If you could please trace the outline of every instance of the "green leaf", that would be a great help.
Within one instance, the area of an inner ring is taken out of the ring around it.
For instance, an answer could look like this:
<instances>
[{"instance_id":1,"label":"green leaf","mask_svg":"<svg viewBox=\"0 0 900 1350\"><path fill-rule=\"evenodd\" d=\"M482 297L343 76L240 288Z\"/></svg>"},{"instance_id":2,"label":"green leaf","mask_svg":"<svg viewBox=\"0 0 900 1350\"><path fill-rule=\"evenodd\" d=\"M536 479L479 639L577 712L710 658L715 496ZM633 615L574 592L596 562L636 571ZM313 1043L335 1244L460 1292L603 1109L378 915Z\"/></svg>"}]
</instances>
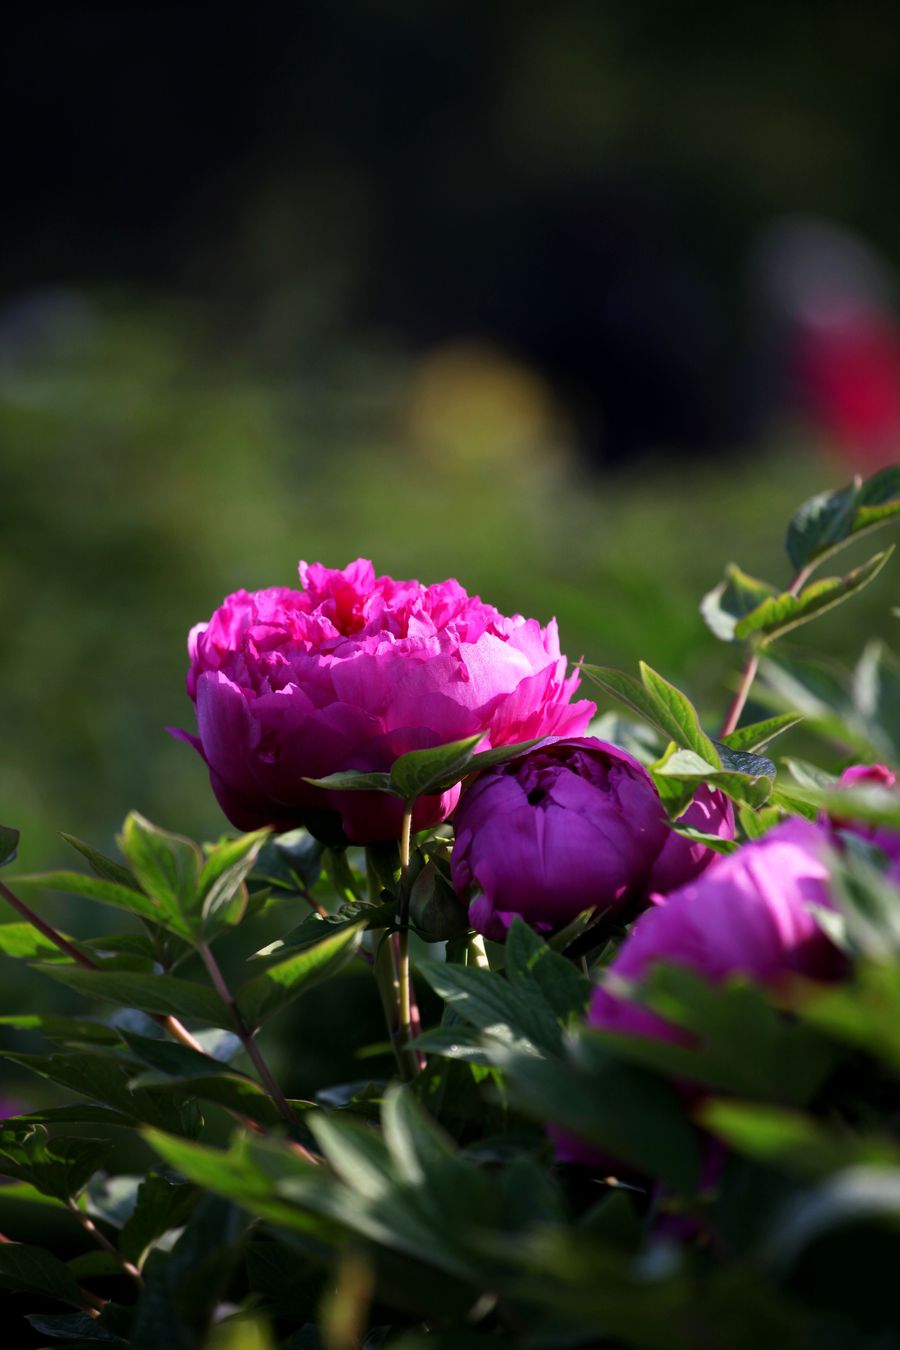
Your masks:
<instances>
[{"instance_id":1,"label":"green leaf","mask_svg":"<svg viewBox=\"0 0 900 1350\"><path fill-rule=\"evenodd\" d=\"M857 1164L878 1163L900 1165L900 1147L892 1140L875 1136L861 1136L843 1129L830 1129L809 1115L797 1111L762 1103L712 1099L701 1103L696 1114L703 1127L746 1156L779 1166L803 1176L817 1176Z\"/></svg>"},{"instance_id":2,"label":"green leaf","mask_svg":"<svg viewBox=\"0 0 900 1350\"><path fill-rule=\"evenodd\" d=\"M595 1145L608 1157L667 1181L682 1193L691 1193L697 1183L700 1158L698 1140L675 1090L651 1073L595 1051L589 1064L498 1051L498 1061L517 1100L537 1119L560 1127ZM615 1163L597 1163L602 1174Z\"/></svg>"},{"instance_id":3,"label":"green leaf","mask_svg":"<svg viewBox=\"0 0 900 1350\"><path fill-rule=\"evenodd\" d=\"M739 807L739 820L742 828L748 839L752 841L763 837L768 831L781 822L783 818L781 809L776 806L768 806L756 809L741 803Z\"/></svg>"},{"instance_id":4,"label":"green leaf","mask_svg":"<svg viewBox=\"0 0 900 1350\"><path fill-rule=\"evenodd\" d=\"M128 912L157 923L167 923L167 918L155 901L140 891L98 877L72 871L59 870L45 873L28 874L17 878L18 885L33 885L52 890L97 901Z\"/></svg>"},{"instance_id":5,"label":"green leaf","mask_svg":"<svg viewBox=\"0 0 900 1350\"><path fill-rule=\"evenodd\" d=\"M26 1319L35 1332L69 1343L70 1348L75 1342L75 1348L85 1344L123 1347L127 1350L128 1342L122 1337L107 1329L96 1316L86 1312L69 1314L37 1314L27 1315ZM103 1253L94 1253L90 1255L104 1257L117 1270L122 1271L116 1260ZM115 1273L111 1268L104 1273Z\"/></svg>"},{"instance_id":6,"label":"green leaf","mask_svg":"<svg viewBox=\"0 0 900 1350\"><path fill-rule=\"evenodd\" d=\"M252 1139L245 1135L236 1135L227 1152L152 1129L143 1132L150 1146L172 1167L194 1184L215 1194L227 1197L254 1213L300 1233L321 1233L324 1226L332 1236L336 1230L303 1207L301 1200L307 1189L318 1190L322 1185L321 1169L306 1162L285 1144L272 1140ZM287 1194L279 1194L282 1185Z\"/></svg>"},{"instance_id":7,"label":"green leaf","mask_svg":"<svg viewBox=\"0 0 900 1350\"><path fill-rule=\"evenodd\" d=\"M162 1071L146 1071L131 1079L129 1087L135 1091L156 1089L167 1090L182 1088L195 1100L218 1105L260 1125L270 1127L281 1124L283 1119L269 1095L253 1080L232 1070L221 1067L206 1076L191 1074L180 1078Z\"/></svg>"},{"instance_id":8,"label":"green leaf","mask_svg":"<svg viewBox=\"0 0 900 1350\"><path fill-rule=\"evenodd\" d=\"M758 649L764 649L781 636L839 604L874 580L893 552L893 545L842 577L826 578L809 583L796 596L787 591L766 600L739 621L735 629L736 638L751 638Z\"/></svg>"},{"instance_id":9,"label":"green leaf","mask_svg":"<svg viewBox=\"0 0 900 1350\"><path fill-rule=\"evenodd\" d=\"M732 562L726 568L723 580L704 597L700 606L701 613L707 625L716 637L724 641L734 641L736 624L766 599L776 594L776 588L768 583L748 575Z\"/></svg>"},{"instance_id":10,"label":"green leaf","mask_svg":"<svg viewBox=\"0 0 900 1350\"><path fill-rule=\"evenodd\" d=\"M57 1209L67 1210L68 1206L59 1199L45 1194L29 1183L17 1181L4 1182L0 1196L4 1204L10 1200L30 1204L35 1204Z\"/></svg>"},{"instance_id":11,"label":"green leaf","mask_svg":"<svg viewBox=\"0 0 900 1350\"><path fill-rule=\"evenodd\" d=\"M643 683L658 709L657 722L677 744L692 750L715 766L720 762L714 743L702 731L696 710L684 694L642 661L640 667Z\"/></svg>"},{"instance_id":12,"label":"green leaf","mask_svg":"<svg viewBox=\"0 0 900 1350\"><path fill-rule=\"evenodd\" d=\"M101 1219L120 1230L133 1211L141 1178L134 1174L119 1174L112 1176L104 1175L94 1177L87 1187L83 1201L84 1206L91 1217Z\"/></svg>"},{"instance_id":13,"label":"green leaf","mask_svg":"<svg viewBox=\"0 0 900 1350\"><path fill-rule=\"evenodd\" d=\"M98 877L127 888L137 889L137 885L131 872L115 860L110 858L75 836L63 832L60 837L86 859Z\"/></svg>"},{"instance_id":14,"label":"green leaf","mask_svg":"<svg viewBox=\"0 0 900 1350\"><path fill-rule=\"evenodd\" d=\"M253 869L260 851L271 831L264 829L233 839L224 840L210 851L203 865L198 882L198 893L201 904L202 931L205 939L209 940L218 932L241 921L246 910L248 897L246 879Z\"/></svg>"},{"instance_id":15,"label":"green leaf","mask_svg":"<svg viewBox=\"0 0 900 1350\"><path fill-rule=\"evenodd\" d=\"M786 543L788 555L798 570L826 558L864 533L886 524L900 512L900 466L893 464L864 481L858 477L844 488L819 494L806 501L798 510L789 525Z\"/></svg>"},{"instance_id":16,"label":"green leaf","mask_svg":"<svg viewBox=\"0 0 900 1350\"><path fill-rule=\"evenodd\" d=\"M16 1293L47 1297L82 1309L87 1305L75 1278L64 1263L43 1248L22 1243L0 1244L0 1286Z\"/></svg>"},{"instance_id":17,"label":"green leaf","mask_svg":"<svg viewBox=\"0 0 900 1350\"><path fill-rule=\"evenodd\" d=\"M121 1114L131 1123L138 1121L165 1129L180 1131L192 1120L192 1103L184 1109L179 1094L168 1091L153 1091L132 1087L133 1068L128 1062L92 1051L59 1053L48 1057L3 1052L3 1058L27 1068L41 1077L62 1085ZM95 1115L79 1109L79 1118L98 1119ZM71 1111L67 1110L66 1118L73 1119Z\"/></svg>"},{"instance_id":18,"label":"green leaf","mask_svg":"<svg viewBox=\"0 0 900 1350\"><path fill-rule=\"evenodd\" d=\"M426 1031L416 1039L416 1047L424 1053L482 1065L490 1065L493 1061L491 1051L485 1045L484 1039L477 1029L458 1022L451 1026L443 1026Z\"/></svg>"},{"instance_id":19,"label":"green leaf","mask_svg":"<svg viewBox=\"0 0 900 1350\"><path fill-rule=\"evenodd\" d=\"M702 730L696 710L684 694L645 664L641 663L642 683L627 675L614 669L583 664L580 668L588 678L653 725L678 747L692 750L708 763L718 767L718 756L714 743Z\"/></svg>"},{"instance_id":20,"label":"green leaf","mask_svg":"<svg viewBox=\"0 0 900 1350\"><path fill-rule=\"evenodd\" d=\"M358 901L342 905L336 913L327 915L309 914L300 923L281 938L277 939L255 953L252 959L286 956L290 952L314 946L324 938L360 924L364 931L392 926L396 915L396 901L392 898L378 902Z\"/></svg>"},{"instance_id":21,"label":"green leaf","mask_svg":"<svg viewBox=\"0 0 900 1350\"><path fill-rule=\"evenodd\" d=\"M482 732L473 736L438 747L408 752L397 759L392 766L390 775L391 789L408 802L425 795L434 795L446 790L462 779L469 771L475 747L483 738Z\"/></svg>"},{"instance_id":22,"label":"green leaf","mask_svg":"<svg viewBox=\"0 0 900 1350\"><path fill-rule=\"evenodd\" d=\"M544 998L536 999L493 972L481 969L430 961L417 962L417 969L440 997L464 1019L493 1037L508 1041L511 1037L551 1052L558 1051L561 1043L561 1028L550 1006Z\"/></svg>"},{"instance_id":23,"label":"green leaf","mask_svg":"<svg viewBox=\"0 0 900 1350\"><path fill-rule=\"evenodd\" d=\"M722 737L721 744L736 752L753 752L763 749L774 739L804 720L801 713L782 713L742 727Z\"/></svg>"},{"instance_id":24,"label":"green leaf","mask_svg":"<svg viewBox=\"0 0 900 1350\"><path fill-rule=\"evenodd\" d=\"M568 960L555 952L534 933L520 918L515 918L510 926L504 948L507 974L514 987L521 990L531 998L545 1000L563 1025L583 1016L591 993L591 981Z\"/></svg>"},{"instance_id":25,"label":"green leaf","mask_svg":"<svg viewBox=\"0 0 900 1350\"><path fill-rule=\"evenodd\" d=\"M666 730L658 720L658 709L655 701L641 683L633 677L615 669L583 663L578 667L586 677L605 692L612 695L637 715L662 731Z\"/></svg>"},{"instance_id":26,"label":"green leaf","mask_svg":"<svg viewBox=\"0 0 900 1350\"><path fill-rule=\"evenodd\" d=\"M679 750L654 766L652 771L655 782L671 778L687 783L705 782L719 789L737 802L745 802L754 807L762 805L771 795L775 768L771 761L762 757L740 754L723 747L721 758L727 761L727 766L719 769L690 750Z\"/></svg>"},{"instance_id":27,"label":"green leaf","mask_svg":"<svg viewBox=\"0 0 900 1350\"><path fill-rule=\"evenodd\" d=\"M194 1018L206 1024L230 1030L234 1027L231 1016L214 990L171 976L130 972L91 971L75 967L42 966L36 968L88 997L111 1002L124 1007L133 1007L149 1013Z\"/></svg>"},{"instance_id":28,"label":"green leaf","mask_svg":"<svg viewBox=\"0 0 900 1350\"><path fill-rule=\"evenodd\" d=\"M14 1029L39 1032L48 1037L61 1042L82 1043L116 1044L119 1039L118 1033L112 1028L102 1023L59 1016L29 1013L0 1015L0 1026L7 1026Z\"/></svg>"},{"instance_id":29,"label":"green leaf","mask_svg":"<svg viewBox=\"0 0 900 1350\"><path fill-rule=\"evenodd\" d=\"M789 757L785 757L782 762L788 770L795 783L802 788L815 790L827 790L838 783L837 777L806 761Z\"/></svg>"},{"instance_id":30,"label":"green leaf","mask_svg":"<svg viewBox=\"0 0 900 1350\"><path fill-rule=\"evenodd\" d=\"M45 1131L34 1127L11 1126L7 1124L0 1128L0 1155L2 1171L32 1185L43 1193L61 1201L76 1197L91 1177L105 1162L112 1146L108 1140L49 1137Z\"/></svg>"},{"instance_id":31,"label":"green leaf","mask_svg":"<svg viewBox=\"0 0 900 1350\"><path fill-rule=\"evenodd\" d=\"M831 863L831 894L836 903L839 917L843 922L841 945L854 956L864 956L876 961L895 962L900 956L900 907L897 887L869 859L854 852L853 843L865 850L866 842L854 837L847 839L844 849ZM828 911L828 918L832 917L833 911Z\"/></svg>"},{"instance_id":32,"label":"green leaf","mask_svg":"<svg viewBox=\"0 0 900 1350\"><path fill-rule=\"evenodd\" d=\"M237 995L238 1011L248 1026L255 1027L293 1000L344 968L354 956L360 944L364 923L357 923L341 930L312 947L307 947L270 967L244 985Z\"/></svg>"},{"instance_id":33,"label":"green leaf","mask_svg":"<svg viewBox=\"0 0 900 1350\"><path fill-rule=\"evenodd\" d=\"M122 1229L119 1245L122 1255L140 1267L151 1245L170 1229L181 1227L199 1197L197 1189L174 1174L166 1176L151 1171L144 1179L138 1189L135 1208Z\"/></svg>"},{"instance_id":34,"label":"green leaf","mask_svg":"<svg viewBox=\"0 0 900 1350\"><path fill-rule=\"evenodd\" d=\"M187 1079L194 1077L205 1077L218 1072L235 1073L218 1059L168 1038L145 1036L123 1027L120 1031L121 1037L135 1057L152 1068L176 1078Z\"/></svg>"},{"instance_id":35,"label":"green leaf","mask_svg":"<svg viewBox=\"0 0 900 1350\"><path fill-rule=\"evenodd\" d=\"M162 830L136 812L131 812L126 819L119 841L120 847L145 893L155 901L169 926L185 935L191 933L192 921L197 918L199 876L203 862L202 853L194 842L182 836Z\"/></svg>"},{"instance_id":36,"label":"green leaf","mask_svg":"<svg viewBox=\"0 0 900 1350\"><path fill-rule=\"evenodd\" d=\"M851 981L836 986L799 988L789 1002L790 1010L805 1023L838 1041L861 1049L874 1058L887 1064L895 1074L900 1073L900 970L894 965L859 963Z\"/></svg>"},{"instance_id":37,"label":"green leaf","mask_svg":"<svg viewBox=\"0 0 900 1350\"><path fill-rule=\"evenodd\" d=\"M57 945L26 921L14 921L0 924L0 950L3 954L17 959L29 961L58 961L71 962L72 958L60 951Z\"/></svg>"},{"instance_id":38,"label":"green leaf","mask_svg":"<svg viewBox=\"0 0 900 1350\"><path fill-rule=\"evenodd\" d=\"M670 823L670 828L678 835L692 842L698 843L714 852L725 855L735 852L740 846L738 841L685 826Z\"/></svg>"},{"instance_id":39,"label":"green leaf","mask_svg":"<svg viewBox=\"0 0 900 1350\"><path fill-rule=\"evenodd\" d=\"M852 682L853 708L863 720L868 734L879 757L893 762L900 761L900 663L882 641L871 641L867 645L853 673Z\"/></svg>"},{"instance_id":40,"label":"green leaf","mask_svg":"<svg viewBox=\"0 0 900 1350\"><path fill-rule=\"evenodd\" d=\"M315 787L337 791L373 791L395 793L389 774L378 772L366 772L350 770L333 773L322 778L305 777L304 781Z\"/></svg>"},{"instance_id":41,"label":"green leaf","mask_svg":"<svg viewBox=\"0 0 900 1350\"><path fill-rule=\"evenodd\" d=\"M16 858L20 837L20 831L12 827L0 825L0 866L4 866Z\"/></svg>"},{"instance_id":42,"label":"green leaf","mask_svg":"<svg viewBox=\"0 0 900 1350\"><path fill-rule=\"evenodd\" d=\"M824 811L838 821L883 825L900 831L900 791L877 784L861 782L848 787L792 787L791 792L795 798L817 811Z\"/></svg>"},{"instance_id":43,"label":"green leaf","mask_svg":"<svg viewBox=\"0 0 900 1350\"><path fill-rule=\"evenodd\" d=\"M132 1126L134 1122L134 1114L127 1114L104 1105L82 1102L78 1102L71 1105L39 1109L13 1117L8 1118L7 1125L17 1129L19 1125L34 1124L56 1125L61 1124L99 1124L104 1126L117 1125Z\"/></svg>"},{"instance_id":44,"label":"green leaf","mask_svg":"<svg viewBox=\"0 0 900 1350\"><path fill-rule=\"evenodd\" d=\"M180 1237L168 1253L158 1249L151 1253L144 1268L144 1284L135 1312L129 1342L130 1350L182 1350L207 1343L207 1333L217 1305L223 1298L240 1255L248 1220L234 1204L216 1196L204 1196L191 1215Z\"/></svg>"},{"instance_id":45,"label":"green leaf","mask_svg":"<svg viewBox=\"0 0 900 1350\"><path fill-rule=\"evenodd\" d=\"M541 743L543 738L533 738L526 741L499 747L470 756L465 762L461 769L459 764L452 764L445 774L437 779L428 789L429 794L434 795L448 791L465 777L491 769L514 760Z\"/></svg>"},{"instance_id":46,"label":"green leaf","mask_svg":"<svg viewBox=\"0 0 900 1350\"><path fill-rule=\"evenodd\" d=\"M384 1140L398 1176L414 1185L427 1187L430 1179L444 1164L458 1162L457 1151L449 1136L430 1118L406 1086L394 1083L388 1089L383 1100L382 1115Z\"/></svg>"}]
</instances>

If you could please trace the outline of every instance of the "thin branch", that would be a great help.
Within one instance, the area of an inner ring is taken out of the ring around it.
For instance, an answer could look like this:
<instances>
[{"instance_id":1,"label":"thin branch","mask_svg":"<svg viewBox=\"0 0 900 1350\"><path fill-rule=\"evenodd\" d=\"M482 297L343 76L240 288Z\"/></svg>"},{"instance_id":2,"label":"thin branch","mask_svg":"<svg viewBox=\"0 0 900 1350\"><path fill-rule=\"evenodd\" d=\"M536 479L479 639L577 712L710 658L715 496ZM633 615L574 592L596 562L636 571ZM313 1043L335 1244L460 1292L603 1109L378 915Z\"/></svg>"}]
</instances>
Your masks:
<instances>
[{"instance_id":1,"label":"thin branch","mask_svg":"<svg viewBox=\"0 0 900 1350\"><path fill-rule=\"evenodd\" d=\"M758 651L750 650L743 668L739 686L729 706L726 717L719 735L720 739L736 730L745 706L759 667L760 659ZM787 589L787 594L796 597L800 592L820 560L815 560L800 569Z\"/></svg>"},{"instance_id":2,"label":"thin branch","mask_svg":"<svg viewBox=\"0 0 900 1350\"><path fill-rule=\"evenodd\" d=\"M94 1223L91 1218L80 1209L75 1199L70 1197L68 1201L68 1207L82 1227L101 1248L114 1257L124 1272L130 1276L139 1286L143 1286L143 1280L139 1268L128 1260Z\"/></svg>"},{"instance_id":3,"label":"thin branch","mask_svg":"<svg viewBox=\"0 0 900 1350\"><path fill-rule=\"evenodd\" d=\"M213 952L207 943L201 941L197 948L217 993L229 1011L237 1034L245 1051L256 1069L262 1083L286 1123L292 1127L297 1125L297 1118L281 1088L271 1071L255 1039L252 1029L246 1024ZM292 1149L309 1162L316 1165L318 1160L297 1141L292 1141Z\"/></svg>"},{"instance_id":4,"label":"thin branch","mask_svg":"<svg viewBox=\"0 0 900 1350\"><path fill-rule=\"evenodd\" d=\"M737 727L759 667L759 654L754 650L748 655L742 672L740 684L731 702L719 735L719 740L732 733Z\"/></svg>"}]
</instances>

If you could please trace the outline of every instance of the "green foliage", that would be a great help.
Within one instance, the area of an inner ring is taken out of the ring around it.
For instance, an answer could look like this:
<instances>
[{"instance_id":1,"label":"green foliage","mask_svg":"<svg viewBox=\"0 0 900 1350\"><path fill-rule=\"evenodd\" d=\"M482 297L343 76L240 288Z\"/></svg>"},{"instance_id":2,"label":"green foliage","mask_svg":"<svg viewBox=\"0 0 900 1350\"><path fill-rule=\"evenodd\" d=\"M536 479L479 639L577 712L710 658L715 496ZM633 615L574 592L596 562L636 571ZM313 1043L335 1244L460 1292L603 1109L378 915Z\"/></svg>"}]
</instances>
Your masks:
<instances>
[{"instance_id":1,"label":"green foliage","mask_svg":"<svg viewBox=\"0 0 900 1350\"><path fill-rule=\"evenodd\" d=\"M736 623L733 636L740 639L751 639L755 646L763 650L779 637L808 622L848 599L855 593L872 582L887 562L893 551L893 545L842 577L821 579L807 584L795 594L790 591L768 597Z\"/></svg>"},{"instance_id":2,"label":"green foliage","mask_svg":"<svg viewBox=\"0 0 900 1350\"><path fill-rule=\"evenodd\" d=\"M736 627L741 620L752 612L763 602L776 594L776 588L768 583L748 575L732 562L726 568L723 580L705 596L700 605L700 610L709 629L721 640L730 642L736 639Z\"/></svg>"},{"instance_id":3,"label":"green foliage","mask_svg":"<svg viewBox=\"0 0 900 1350\"><path fill-rule=\"evenodd\" d=\"M237 1009L249 1027L255 1027L286 1005L344 968L358 950L364 925L358 922L343 928L311 947L305 947L300 951L277 962L249 981L237 993Z\"/></svg>"},{"instance_id":4,"label":"green foliage","mask_svg":"<svg viewBox=\"0 0 900 1350\"><path fill-rule=\"evenodd\" d=\"M845 488L816 495L802 505L791 520L787 534L786 547L791 561L798 570L823 560L861 535L888 523L900 514L900 467L892 466L881 471L864 481L858 477Z\"/></svg>"},{"instance_id":5,"label":"green foliage","mask_svg":"<svg viewBox=\"0 0 900 1350\"><path fill-rule=\"evenodd\" d=\"M696 710L684 694L641 662L642 683L619 671L583 664L581 669L593 683L612 695L655 727L678 747L691 750L709 764L718 766L718 755L710 738L702 731Z\"/></svg>"}]
</instances>

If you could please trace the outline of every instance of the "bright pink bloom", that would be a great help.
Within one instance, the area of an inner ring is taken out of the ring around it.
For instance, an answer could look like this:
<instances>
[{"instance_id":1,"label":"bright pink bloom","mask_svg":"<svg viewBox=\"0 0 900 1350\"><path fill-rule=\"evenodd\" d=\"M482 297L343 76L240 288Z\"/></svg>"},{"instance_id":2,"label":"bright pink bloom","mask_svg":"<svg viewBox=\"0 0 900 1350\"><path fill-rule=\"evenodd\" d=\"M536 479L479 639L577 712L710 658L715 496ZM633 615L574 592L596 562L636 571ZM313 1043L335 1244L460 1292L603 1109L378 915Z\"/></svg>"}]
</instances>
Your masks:
<instances>
[{"instance_id":1,"label":"bright pink bloom","mask_svg":"<svg viewBox=\"0 0 900 1350\"><path fill-rule=\"evenodd\" d=\"M587 1015L590 1026L619 1034L690 1044L691 1035L630 998L614 986L621 981L635 990L657 963L689 968L715 984L741 974L772 988L797 975L826 980L838 977L846 967L845 959L816 922L813 906L830 907L828 857L830 840L826 831L805 821L790 820L729 856L717 855L700 879L678 890L639 917L610 967L608 985L596 989ZM560 1129L551 1129L557 1156L562 1161L610 1167L610 1160L588 1142Z\"/></svg>"},{"instance_id":2,"label":"bright pink bloom","mask_svg":"<svg viewBox=\"0 0 900 1350\"><path fill-rule=\"evenodd\" d=\"M209 620L190 631L188 691L197 706L198 736L181 733L206 759L214 792L227 817L241 830L269 824L282 830L309 820L311 812L339 812L348 839L365 843L399 835L402 806L396 798L371 793L335 793L313 788L303 780L347 769L385 771L400 754L481 733L483 750L535 737L582 732L595 710L591 701L570 702L579 678L567 674L554 621L542 628L536 620L504 616L451 580L433 586L375 576L371 562L360 559L341 571L300 563L301 590L280 588L231 594ZM455 805L459 789L419 802L414 827L424 828L445 818Z\"/></svg>"},{"instance_id":3,"label":"bright pink bloom","mask_svg":"<svg viewBox=\"0 0 900 1350\"><path fill-rule=\"evenodd\" d=\"M639 918L609 969L611 975L637 986L655 963L685 966L715 983L740 974L772 987L794 974L827 980L840 972L844 960L816 921L814 906L831 907L828 860L829 840L827 833L813 824L795 819L784 823L729 856L718 856L698 880L681 888ZM607 1030L666 1039L679 1039L678 1030L657 1015L603 986L594 993L589 1016L590 1024Z\"/></svg>"}]
</instances>

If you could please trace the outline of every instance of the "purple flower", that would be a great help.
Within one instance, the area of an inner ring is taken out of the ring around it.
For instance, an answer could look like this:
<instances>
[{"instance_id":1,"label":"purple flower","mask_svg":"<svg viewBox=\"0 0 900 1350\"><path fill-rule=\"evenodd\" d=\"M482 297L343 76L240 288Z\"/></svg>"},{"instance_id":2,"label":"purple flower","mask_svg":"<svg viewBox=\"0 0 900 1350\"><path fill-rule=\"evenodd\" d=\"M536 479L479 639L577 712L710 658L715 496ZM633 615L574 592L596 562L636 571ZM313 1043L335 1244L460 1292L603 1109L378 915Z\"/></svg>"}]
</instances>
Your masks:
<instances>
[{"instance_id":1,"label":"purple flower","mask_svg":"<svg viewBox=\"0 0 900 1350\"><path fill-rule=\"evenodd\" d=\"M797 974L819 979L835 978L844 969L844 959L816 922L813 906L830 907L827 831L807 822L791 819L729 856L718 856L698 880L679 889L639 918L609 969L610 977L638 986L654 964L664 963L687 967L715 983L740 974L772 987ZM681 1038L677 1029L652 1012L620 995L613 987L598 987L592 1001L588 1022L606 1030L673 1040Z\"/></svg>"},{"instance_id":2,"label":"purple flower","mask_svg":"<svg viewBox=\"0 0 900 1350\"><path fill-rule=\"evenodd\" d=\"M590 1026L620 1034L691 1044L690 1034L625 996L625 989L636 989L655 965L664 963L691 969L715 984L740 974L774 988L796 975L825 980L839 977L846 967L846 960L817 924L812 906L830 907L828 857L830 843L827 831L804 821L790 820L729 856L718 855L700 878L670 895L639 917L608 970L607 983L595 991L587 1017ZM590 1143L557 1127L550 1130L559 1160L615 1170L615 1164ZM686 1084L681 1087L689 1097L694 1091Z\"/></svg>"},{"instance_id":3,"label":"purple flower","mask_svg":"<svg viewBox=\"0 0 900 1350\"><path fill-rule=\"evenodd\" d=\"M227 818L241 830L270 825L283 830L307 822L310 811L338 812L348 839L361 843L399 836L402 808L397 799L376 793L334 793L312 787L303 780L347 769L386 771L399 755L481 733L485 749L546 735L582 732L594 711L592 702L569 703L579 679L567 673L554 621L542 628L536 620L504 616L451 580L433 586L375 576L372 564L360 558L342 571L300 564L301 590L278 588L230 595L208 621L190 632L188 691L196 705L198 736L177 733L194 745L209 766L212 787ZM414 823L417 830L440 822L455 806L458 788L446 794L420 800Z\"/></svg>"},{"instance_id":4,"label":"purple flower","mask_svg":"<svg viewBox=\"0 0 900 1350\"><path fill-rule=\"evenodd\" d=\"M593 737L550 741L498 769L485 772L462 796L454 821L456 837L452 858L452 877L459 894L468 896L478 888L468 914L474 927L489 937L501 941L515 915L542 932L558 930L588 908L616 911L646 891L653 865L670 836L659 797L647 771L625 751Z\"/></svg>"}]
</instances>

